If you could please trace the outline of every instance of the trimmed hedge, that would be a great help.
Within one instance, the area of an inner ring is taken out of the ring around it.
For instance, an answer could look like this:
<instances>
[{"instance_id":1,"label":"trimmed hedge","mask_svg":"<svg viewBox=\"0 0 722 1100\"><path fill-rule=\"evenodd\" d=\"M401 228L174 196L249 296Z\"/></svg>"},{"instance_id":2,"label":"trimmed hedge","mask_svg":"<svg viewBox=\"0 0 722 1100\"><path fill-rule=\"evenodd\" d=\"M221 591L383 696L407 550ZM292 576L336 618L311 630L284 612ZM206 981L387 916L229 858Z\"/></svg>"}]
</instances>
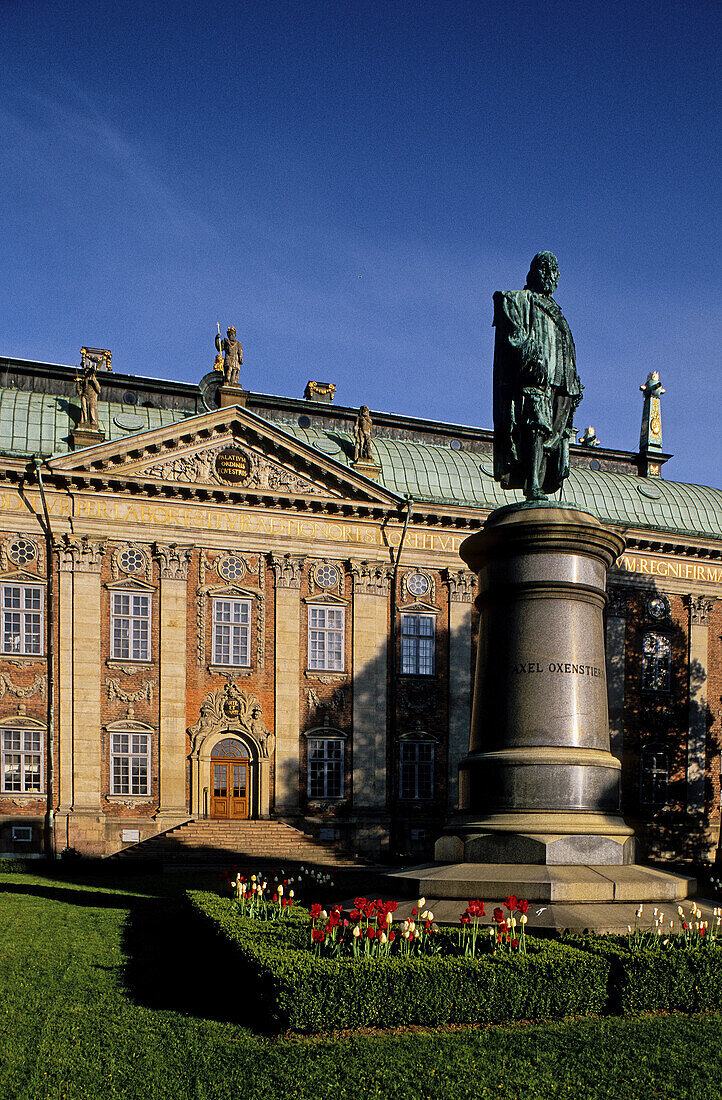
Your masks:
<instances>
[{"instance_id":1,"label":"trimmed hedge","mask_svg":"<svg viewBox=\"0 0 722 1100\"><path fill-rule=\"evenodd\" d=\"M370 959L318 959L308 948L308 913L297 910L288 922L270 924L240 917L232 902L209 892L191 891L187 895L195 910L209 920L238 954L240 976L252 983L259 1024L273 1030L319 1031L373 1026L382 1027L539 1019L601 1013L606 1005L609 965L607 958L550 940L528 940L528 954L485 956L475 959L440 957Z\"/></svg>"},{"instance_id":2,"label":"trimmed hedge","mask_svg":"<svg viewBox=\"0 0 722 1100\"><path fill-rule=\"evenodd\" d=\"M609 935L597 936L562 936L560 942L605 959L610 966L609 1011L615 1014L636 1015L645 1012L676 1011L688 1013L719 1011L722 1001L722 946L705 946L687 950L673 943L669 948L660 947L632 950L626 937Z\"/></svg>"}]
</instances>

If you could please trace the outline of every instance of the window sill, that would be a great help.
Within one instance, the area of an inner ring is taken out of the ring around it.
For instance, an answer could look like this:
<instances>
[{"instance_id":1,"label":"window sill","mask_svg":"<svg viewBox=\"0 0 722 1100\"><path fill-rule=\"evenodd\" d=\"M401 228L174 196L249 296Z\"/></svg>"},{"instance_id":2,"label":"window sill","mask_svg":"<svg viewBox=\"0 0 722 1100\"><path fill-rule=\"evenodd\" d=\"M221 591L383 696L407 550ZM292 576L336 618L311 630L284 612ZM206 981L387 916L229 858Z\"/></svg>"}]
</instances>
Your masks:
<instances>
[{"instance_id":1,"label":"window sill","mask_svg":"<svg viewBox=\"0 0 722 1100\"><path fill-rule=\"evenodd\" d=\"M153 803L154 799L150 794L144 795L134 795L110 794L105 796L105 802L116 804L121 804L129 806L144 805L149 805Z\"/></svg>"},{"instance_id":2,"label":"window sill","mask_svg":"<svg viewBox=\"0 0 722 1100\"><path fill-rule=\"evenodd\" d=\"M0 660L24 667L34 664L45 663L46 658L44 654L19 654L15 652L2 652L0 655Z\"/></svg>"},{"instance_id":3,"label":"window sill","mask_svg":"<svg viewBox=\"0 0 722 1100\"><path fill-rule=\"evenodd\" d=\"M34 791L30 792L14 791L8 791L2 790L0 793L0 801L4 802L11 801L23 803L36 801L47 797L45 791Z\"/></svg>"},{"instance_id":4,"label":"window sill","mask_svg":"<svg viewBox=\"0 0 722 1100\"><path fill-rule=\"evenodd\" d=\"M327 683L337 680L339 681L348 679L348 675L345 670L331 669L305 669L305 678L312 680L317 680L323 683Z\"/></svg>"},{"instance_id":5,"label":"window sill","mask_svg":"<svg viewBox=\"0 0 722 1100\"><path fill-rule=\"evenodd\" d=\"M154 667L153 662L145 660L138 660L108 657L105 662L107 667L112 670L128 672L147 671L152 671Z\"/></svg>"},{"instance_id":6,"label":"window sill","mask_svg":"<svg viewBox=\"0 0 722 1100\"><path fill-rule=\"evenodd\" d=\"M253 670L252 666L242 665L209 664L207 667L209 673L217 675L232 673L236 675L243 675L247 676L252 674Z\"/></svg>"}]
</instances>

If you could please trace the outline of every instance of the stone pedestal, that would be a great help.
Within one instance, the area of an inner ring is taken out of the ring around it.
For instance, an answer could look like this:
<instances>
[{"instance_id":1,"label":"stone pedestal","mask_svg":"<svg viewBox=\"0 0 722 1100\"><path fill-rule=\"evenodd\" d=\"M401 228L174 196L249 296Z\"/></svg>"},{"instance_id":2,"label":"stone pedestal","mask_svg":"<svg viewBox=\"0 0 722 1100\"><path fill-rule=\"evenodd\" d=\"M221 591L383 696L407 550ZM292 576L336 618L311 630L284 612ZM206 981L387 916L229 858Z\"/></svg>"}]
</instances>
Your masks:
<instances>
[{"instance_id":1,"label":"stone pedestal","mask_svg":"<svg viewBox=\"0 0 722 1100\"><path fill-rule=\"evenodd\" d=\"M620 763L610 752L603 623L606 572L624 547L623 539L586 513L556 505L535 503L500 509L490 516L483 529L463 542L460 553L466 564L478 574L479 644L469 752L460 765L460 808L437 843L435 859L457 863L576 865L620 865L634 862L635 836L619 814Z\"/></svg>"},{"instance_id":2,"label":"stone pedestal","mask_svg":"<svg viewBox=\"0 0 722 1100\"><path fill-rule=\"evenodd\" d=\"M379 464L374 461L366 459L360 459L351 463L352 468L356 471L374 480L378 480L381 472L381 468Z\"/></svg>"},{"instance_id":3,"label":"stone pedestal","mask_svg":"<svg viewBox=\"0 0 722 1100\"><path fill-rule=\"evenodd\" d=\"M105 442L105 434L102 430L81 425L71 430L71 441L73 449L77 450Z\"/></svg>"},{"instance_id":4,"label":"stone pedestal","mask_svg":"<svg viewBox=\"0 0 722 1100\"><path fill-rule=\"evenodd\" d=\"M245 407L249 391L247 391L239 386L224 383L219 389L220 407L223 408L235 406Z\"/></svg>"}]
</instances>

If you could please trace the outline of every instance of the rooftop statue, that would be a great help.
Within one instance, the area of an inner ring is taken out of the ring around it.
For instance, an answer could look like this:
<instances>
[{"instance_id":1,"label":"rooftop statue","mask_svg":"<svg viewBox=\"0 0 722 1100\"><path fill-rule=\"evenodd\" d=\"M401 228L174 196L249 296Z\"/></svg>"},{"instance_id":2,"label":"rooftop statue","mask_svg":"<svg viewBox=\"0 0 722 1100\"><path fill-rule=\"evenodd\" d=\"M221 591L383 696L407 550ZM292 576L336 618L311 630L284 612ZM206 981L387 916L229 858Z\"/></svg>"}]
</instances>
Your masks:
<instances>
[{"instance_id":1,"label":"rooftop statue","mask_svg":"<svg viewBox=\"0 0 722 1100\"><path fill-rule=\"evenodd\" d=\"M576 371L575 347L569 326L553 296L559 281L557 258L550 252L542 251L533 257L524 290L497 292L493 295L495 339L493 389L494 448L494 476L504 489L522 489L527 500L545 500L549 494L558 491L569 472L569 441L574 438L574 413L582 398L582 385Z\"/></svg>"},{"instance_id":2,"label":"rooftop statue","mask_svg":"<svg viewBox=\"0 0 722 1100\"><path fill-rule=\"evenodd\" d=\"M360 409L354 428L354 462L362 461L373 462L375 458L372 445L372 433L373 427L368 406L362 405Z\"/></svg>"},{"instance_id":3,"label":"rooftop statue","mask_svg":"<svg viewBox=\"0 0 722 1100\"><path fill-rule=\"evenodd\" d=\"M75 383L81 402L81 418L79 427L83 429L99 430L98 412L98 399L100 392L100 385L97 375L97 362L93 359L86 359L80 375L76 374Z\"/></svg>"},{"instance_id":4,"label":"rooftop statue","mask_svg":"<svg viewBox=\"0 0 722 1100\"><path fill-rule=\"evenodd\" d=\"M240 367L243 363L243 349L237 338L235 326L229 327L225 338L221 338L219 324L218 332L215 338L215 344L218 354L213 368L223 371L225 384L239 386L239 373Z\"/></svg>"}]
</instances>

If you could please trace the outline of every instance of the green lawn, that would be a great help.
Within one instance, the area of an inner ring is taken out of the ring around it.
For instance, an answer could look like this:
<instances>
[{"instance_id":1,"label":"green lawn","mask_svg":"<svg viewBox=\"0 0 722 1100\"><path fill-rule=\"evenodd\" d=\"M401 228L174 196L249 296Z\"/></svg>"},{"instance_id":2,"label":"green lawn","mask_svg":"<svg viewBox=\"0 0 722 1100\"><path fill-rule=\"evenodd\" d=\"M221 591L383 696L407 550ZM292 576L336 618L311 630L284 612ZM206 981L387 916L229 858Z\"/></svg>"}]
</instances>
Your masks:
<instances>
[{"instance_id":1,"label":"green lawn","mask_svg":"<svg viewBox=\"0 0 722 1100\"><path fill-rule=\"evenodd\" d=\"M396 1100L463 1097L534 1098L718 1100L722 1073L722 1020L721 1016L586 1020L441 1032L302 1039L274 1039L253 1033L253 991L232 987L223 946L209 940L206 927L189 921L179 897L184 887L209 885L198 878L85 882L72 878L0 875L1 984L0 1100L130 1097L182 1100L333 1098L392 1097Z\"/></svg>"}]
</instances>

